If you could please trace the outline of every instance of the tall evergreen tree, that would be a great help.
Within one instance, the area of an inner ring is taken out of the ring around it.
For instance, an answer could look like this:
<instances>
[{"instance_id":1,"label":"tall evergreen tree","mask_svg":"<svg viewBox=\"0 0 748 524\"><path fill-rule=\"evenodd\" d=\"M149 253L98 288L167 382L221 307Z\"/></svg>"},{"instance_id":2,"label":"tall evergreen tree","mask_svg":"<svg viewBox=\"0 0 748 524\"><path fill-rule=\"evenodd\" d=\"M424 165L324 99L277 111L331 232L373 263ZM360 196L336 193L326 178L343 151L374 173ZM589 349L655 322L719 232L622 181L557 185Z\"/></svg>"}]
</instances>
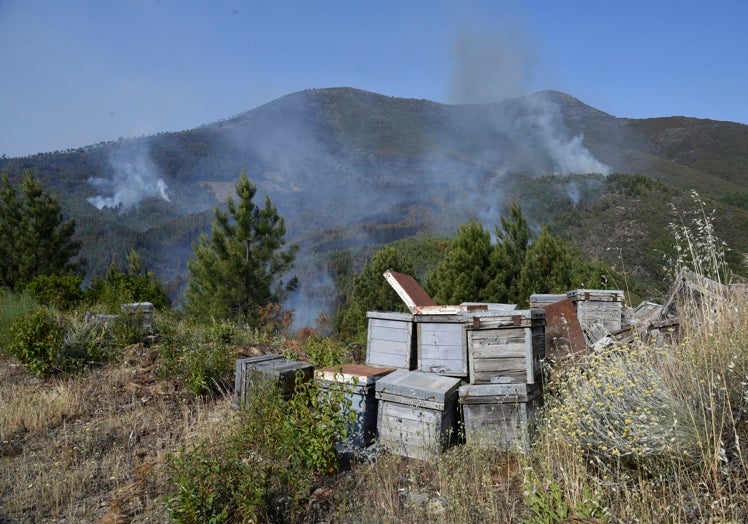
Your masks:
<instances>
[{"instance_id":1,"label":"tall evergreen tree","mask_svg":"<svg viewBox=\"0 0 748 524\"><path fill-rule=\"evenodd\" d=\"M242 172L236 187L237 202L231 195L227 199L228 213L214 209L215 218L210 236L203 233L194 247L195 258L188 261L189 275L185 296L187 312L198 318L214 318L248 322L251 326L259 324L268 306L280 306L289 291L296 286L296 278L284 283L282 277L293 265L298 247L294 245L285 248L285 223L267 196L262 209L253 202L257 187L248 180L246 173Z\"/></svg>"},{"instance_id":2,"label":"tall evergreen tree","mask_svg":"<svg viewBox=\"0 0 748 524\"><path fill-rule=\"evenodd\" d=\"M505 301L513 303L517 303L521 301L520 281L519 277L523 267L532 236L529 226L518 203L513 201L510 206L508 217L500 216L500 227L496 225L496 233L497 243L495 249L493 264L497 269L501 267L502 271L498 271L496 276L497 280L492 284L495 291L494 295L498 295L501 288L501 281L503 277L503 290L505 294L499 301Z\"/></svg>"},{"instance_id":3,"label":"tall evergreen tree","mask_svg":"<svg viewBox=\"0 0 748 524\"><path fill-rule=\"evenodd\" d=\"M546 227L544 226L527 251L526 258L519 277L519 284L521 303L526 304L531 294L540 293L559 293L568 291L572 285L573 263L572 257L562 240L550 234Z\"/></svg>"},{"instance_id":4,"label":"tall evergreen tree","mask_svg":"<svg viewBox=\"0 0 748 524\"><path fill-rule=\"evenodd\" d=\"M492 270L491 260L493 248L491 241L490 233L477 221L472 220L460 227L458 234L451 243L445 259L428 279L427 288L437 304L458 304L465 301L488 301L492 299L490 295L492 288L491 283L495 278L495 274Z\"/></svg>"},{"instance_id":5,"label":"tall evergreen tree","mask_svg":"<svg viewBox=\"0 0 748 524\"><path fill-rule=\"evenodd\" d=\"M84 261L76 259L80 249L80 241L74 240L75 226L74 220L65 220L56 197L45 191L37 178L30 172L25 172L21 185L21 199L4 174L2 178L2 189L0 196L0 254L3 258L3 269L0 273L3 286L14 289L41 275L69 274L79 270Z\"/></svg>"},{"instance_id":6,"label":"tall evergreen tree","mask_svg":"<svg viewBox=\"0 0 748 524\"><path fill-rule=\"evenodd\" d=\"M19 277L19 269L16 254L18 253L19 233L21 225L21 205L17 197L16 190L11 185L7 175L2 174L2 190L0 194L0 261L0 287L14 288Z\"/></svg>"}]
</instances>

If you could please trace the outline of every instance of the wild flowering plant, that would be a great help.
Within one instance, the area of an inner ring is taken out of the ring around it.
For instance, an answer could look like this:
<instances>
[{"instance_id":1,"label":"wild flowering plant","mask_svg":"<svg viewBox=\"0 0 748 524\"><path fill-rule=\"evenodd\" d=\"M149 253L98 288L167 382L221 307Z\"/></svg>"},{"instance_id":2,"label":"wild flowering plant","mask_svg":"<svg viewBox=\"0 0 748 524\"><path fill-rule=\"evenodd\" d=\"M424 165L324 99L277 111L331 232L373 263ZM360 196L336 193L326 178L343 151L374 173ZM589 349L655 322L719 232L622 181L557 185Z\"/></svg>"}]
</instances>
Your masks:
<instances>
[{"instance_id":1,"label":"wild flowering plant","mask_svg":"<svg viewBox=\"0 0 748 524\"><path fill-rule=\"evenodd\" d=\"M547 409L548 424L554 428L558 437L573 445L597 463L609 467L622 465L660 472L662 463L694 463L699 459L701 437L697 425L693 425L694 412L688 405L689 400L680 397L669 388L660 371L671 366L671 356L667 351L654 348L635 347L623 349L607 349L589 356L585 366L569 368L557 384L557 394Z\"/></svg>"}]
</instances>

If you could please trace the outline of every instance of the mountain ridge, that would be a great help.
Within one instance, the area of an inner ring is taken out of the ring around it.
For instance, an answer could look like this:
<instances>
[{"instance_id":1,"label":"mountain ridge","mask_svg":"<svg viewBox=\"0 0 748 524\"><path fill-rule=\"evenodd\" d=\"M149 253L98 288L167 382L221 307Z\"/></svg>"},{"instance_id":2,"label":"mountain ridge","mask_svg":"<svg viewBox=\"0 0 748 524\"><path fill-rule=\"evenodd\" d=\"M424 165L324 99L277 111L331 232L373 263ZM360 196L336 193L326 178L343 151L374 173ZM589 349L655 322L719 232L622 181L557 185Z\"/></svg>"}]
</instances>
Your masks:
<instances>
[{"instance_id":1,"label":"mountain ridge","mask_svg":"<svg viewBox=\"0 0 748 524\"><path fill-rule=\"evenodd\" d=\"M485 104L447 105L423 99L393 97L349 87L300 90L234 116L192 129L91 145L66 151L0 159L0 170L17 180L25 169L31 169L47 188L59 195L66 214L77 219L90 274L102 274L112 261L123 262L123 254L133 245L144 252L146 262L177 289L183 281L192 241L209 226L212 208L222 205L241 171L245 170L263 197L268 195L286 221L289 240L300 243L302 264L332 250L368 248L402 238L425 234L450 235L462 222L475 217L492 227L510 200L524 197L533 223L551 222L557 232L597 256L606 256L586 244L584 231L562 223L561 207L535 202L521 188L541 180L550 189L573 174L602 173L567 181L563 191L576 184L607 188L605 194L588 193L583 200L574 202L578 213L597 214L596 206L620 189L605 180L610 173L642 174L684 194L692 188L719 205L733 250L748 251L748 238L740 231L748 212L748 125L681 117L634 119L614 117L560 91L543 91L522 97ZM649 232L632 251L647 249L646 240L668 224L641 227ZM627 200L629 206L645 204Z\"/></svg>"}]
</instances>

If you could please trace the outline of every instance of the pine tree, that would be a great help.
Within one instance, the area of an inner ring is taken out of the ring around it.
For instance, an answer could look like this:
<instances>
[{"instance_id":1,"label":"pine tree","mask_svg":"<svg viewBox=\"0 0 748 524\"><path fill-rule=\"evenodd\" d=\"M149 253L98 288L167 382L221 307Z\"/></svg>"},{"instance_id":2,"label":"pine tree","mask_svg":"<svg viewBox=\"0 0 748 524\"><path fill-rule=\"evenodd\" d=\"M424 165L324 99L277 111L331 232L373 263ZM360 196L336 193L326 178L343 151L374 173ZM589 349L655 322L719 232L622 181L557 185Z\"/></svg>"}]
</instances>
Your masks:
<instances>
[{"instance_id":1,"label":"pine tree","mask_svg":"<svg viewBox=\"0 0 748 524\"><path fill-rule=\"evenodd\" d=\"M519 280L519 286L522 303L526 303L531 294L554 293L568 292L572 283L573 261L566 246L562 240L550 234L545 226L540 233L534 240L527 252Z\"/></svg>"},{"instance_id":2,"label":"pine tree","mask_svg":"<svg viewBox=\"0 0 748 524\"><path fill-rule=\"evenodd\" d=\"M504 301L512 303L517 303L521 301L520 281L520 274L522 270L532 235L527 222L518 203L512 202L509 209L509 217L500 217L500 228L497 224L496 231L497 242L493 258L493 267L503 269L497 272L496 279L492 284L493 296L499 296L502 290L505 295L496 301Z\"/></svg>"},{"instance_id":3,"label":"pine tree","mask_svg":"<svg viewBox=\"0 0 748 524\"><path fill-rule=\"evenodd\" d=\"M208 319L224 319L245 322L255 326L259 325L269 306L279 308L289 291L296 286L296 278L284 283L282 277L293 265L298 248L295 244L285 249L285 222L266 196L264 207L260 208L253 201L257 189L248 179L246 173L242 172L236 187L237 202L231 195L227 199L228 213L214 209L215 218L210 237L203 232L194 247L195 258L188 261L189 275L185 296L187 312L197 318Z\"/></svg>"},{"instance_id":4,"label":"pine tree","mask_svg":"<svg viewBox=\"0 0 748 524\"><path fill-rule=\"evenodd\" d=\"M2 285L12 289L19 287L42 275L52 275L71 274L81 269L84 261L76 259L80 249L80 241L74 240L75 228L74 220L65 220L56 197L46 192L31 172L26 172L20 187L21 191L20 199L5 174L2 178L2 191L0 195L0 254L3 258L3 268L0 275Z\"/></svg>"},{"instance_id":5,"label":"pine tree","mask_svg":"<svg viewBox=\"0 0 748 524\"><path fill-rule=\"evenodd\" d=\"M452 242L445 258L428 280L427 287L435 301L439 304L457 304L467 301L491 301L491 283L496 278L496 274L492 271L492 255L493 247L491 243L490 233L477 221L472 220L460 227L458 234Z\"/></svg>"}]
</instances>

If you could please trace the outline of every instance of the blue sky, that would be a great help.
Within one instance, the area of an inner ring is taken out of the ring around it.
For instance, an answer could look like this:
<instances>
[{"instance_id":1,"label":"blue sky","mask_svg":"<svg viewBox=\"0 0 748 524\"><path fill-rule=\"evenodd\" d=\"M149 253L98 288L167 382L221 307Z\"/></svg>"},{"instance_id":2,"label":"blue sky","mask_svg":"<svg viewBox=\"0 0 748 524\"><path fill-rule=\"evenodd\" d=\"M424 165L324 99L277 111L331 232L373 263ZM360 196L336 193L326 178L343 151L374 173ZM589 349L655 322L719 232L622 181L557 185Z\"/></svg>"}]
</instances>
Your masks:
<instances>
[{"instance_id":1,"label":"blue sky","mask_svg":"<svg viewBox=\"0 0 748 524\"><path fill-rule=\"evenodd\" d=\"M446 103L493 101L545 89L561 90L615 116L637 118L680 115L748 123L748 3L743 0L677 1L471 0L292 1L86 0L0 0L0 155L16 156L76 147L114 139L192 128L249 110L283 95L308 88L349 86L393 96L423 98Z\"/></svg>"}]
</instances>

